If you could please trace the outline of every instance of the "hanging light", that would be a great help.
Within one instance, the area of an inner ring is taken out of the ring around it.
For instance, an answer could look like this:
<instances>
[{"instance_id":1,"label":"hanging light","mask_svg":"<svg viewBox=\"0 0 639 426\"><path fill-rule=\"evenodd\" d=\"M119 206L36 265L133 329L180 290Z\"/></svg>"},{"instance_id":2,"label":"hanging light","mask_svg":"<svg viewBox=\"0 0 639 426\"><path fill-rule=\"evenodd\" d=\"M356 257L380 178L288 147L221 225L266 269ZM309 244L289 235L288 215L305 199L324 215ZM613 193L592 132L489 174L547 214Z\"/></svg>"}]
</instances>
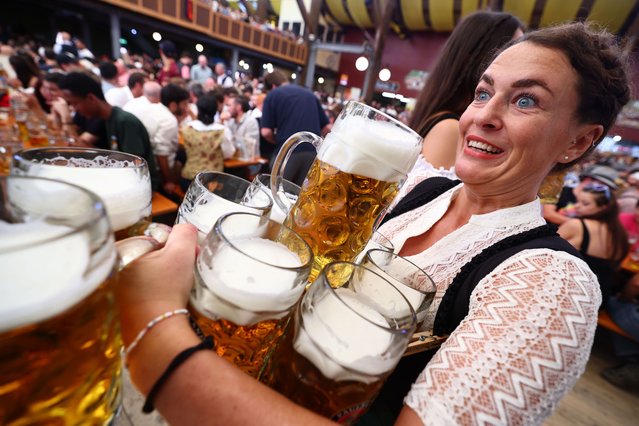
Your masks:
<instances>
[{"instance_id":1,"label":"hanging light","mask_svg":"<svg viewBox=\"0 0 639 426\"><path fill-rule=\"evenodd\" d=\"M358 71L364 71L368 68L369 62L367 58L363 56L359 56L361 57L358 57L355 63L355 66Z\"/></svg>"},{"instance_id":2,"label":"hanging light","mask_svg":"<svg viewBox=\"0 0 639 426\"><path fill-rule=\"evenodd\" d=\"M198 52L203 52L204 48L202 44L198 43L195 46L195 50Z\"/></svg>"},{"instance_id":3,"label":"hanging light","mask_svg":"<svg viewBox=\"0 0 639 426\"><path fill-rule=\"evenodd\" d=\"M323 84L325 80L324 78L320 76L317 80L319 84Z\"/></svg>"},{"instance_id":4,"label":"hanging light","mask_svg":"<svg viewBox=\"0 0 639 426\"><path fill-rule=\"evenodd\" d=\"M380 70L379 75L378 75L380 80L385 82L389 80L391 76L391 73L389 69L388 68L384 68Z\"/></svg>"},{"instance_id":5,"label":"hanging light","mask_svg":"<svg viewBox=\"0 0 639 426\"><path fill-rule=\"evenodd\" d=\"M158 42L162 40L162 37L160 33L158 32L153 32L152 37L156 42Z\"/></svg>"},{"instance_id":6,"label":"hanging light","mask_svg":"<svg viewBox=\"0 0 639 426\"><path fill-rule=\"evenodd\" d=\"M291 79L294 80L298 77L297 76L296 73L292 73L291 75Z\"/></svg>"}]
</instances>

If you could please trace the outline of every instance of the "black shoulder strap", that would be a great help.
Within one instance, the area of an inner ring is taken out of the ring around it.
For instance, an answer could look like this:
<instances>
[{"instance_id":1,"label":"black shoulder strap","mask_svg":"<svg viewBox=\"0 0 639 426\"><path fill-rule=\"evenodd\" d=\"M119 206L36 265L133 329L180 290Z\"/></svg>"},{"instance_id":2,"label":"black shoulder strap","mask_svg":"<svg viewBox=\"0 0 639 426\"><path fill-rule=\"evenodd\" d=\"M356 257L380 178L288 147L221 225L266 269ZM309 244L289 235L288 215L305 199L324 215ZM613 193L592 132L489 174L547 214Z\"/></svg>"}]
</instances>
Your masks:
<instances>
[{"instance_id":1,"label":"black shoulder strap","mask_svg":"<svg viewBox=\"0 0 639 426\"><path fill-rule=\"evenodd\" d=\"M498 265L520 251L537 248L549 248L555 250L567 252L577 257L582 258L577 250L557 234L557 226L552 224L546 224L504 239L485 249L473 258L470 262L463 266L446 291L436 314L433 332L436 336L450 334L468 314L470 295L480 280L494 270Z\"/></svg>"},{"instance_id":2,"label":"black shoulder strap","mask_svg":"<svg viewBox=\"0 0 639 426\"><path fill-rule=\"evenodd\" d=\"M421 182L407 194L400 201L391 212L386 215L382 220L380 225L391 219L421 206L433 200L455 186L462 182L458 180L453 180L443 177L432 177Z\"/></svg>"},{"instance_id":3,"label":"black shoulder strap","mask_svg":"<svg viewBox=\"0 0 639 426\"><path fill-rule=\"evenodd\" d=\"M589 244L589 232L586 225L584 220L580 218L579 220L580 220L582 227L582 240L581 245L579 250L582 254L586 255L588 250Z\"/></svg>"}]
</instances>

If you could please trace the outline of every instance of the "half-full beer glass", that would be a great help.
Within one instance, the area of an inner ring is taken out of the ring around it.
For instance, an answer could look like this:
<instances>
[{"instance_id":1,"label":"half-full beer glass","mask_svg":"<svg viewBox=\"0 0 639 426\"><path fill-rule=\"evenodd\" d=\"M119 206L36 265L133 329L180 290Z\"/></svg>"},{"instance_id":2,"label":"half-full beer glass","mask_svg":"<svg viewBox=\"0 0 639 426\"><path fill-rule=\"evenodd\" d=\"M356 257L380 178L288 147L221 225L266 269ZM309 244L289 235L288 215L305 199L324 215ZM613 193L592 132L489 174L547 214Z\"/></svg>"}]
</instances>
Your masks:
<instances>
[{"instance_id":1,"label":"half-full beer glass","mask_svg":"<svg viewBox=\"0 0 639 426\"><path fill-rule=\"evenodd\" d=\"M116 315L113 291L113 276L116 263L116 253L113 236L102 202L98 197L82 188L64 182L41 178L11 176L0 179L0 336L0 425L106 425L112 418L119 403L121 339Z\"/></svg>"},{"instance_id":2,"label":"half-full beer glass","mask_svg":"<svg viewBox=\"0 0 639 426\"><path fill-rule=\"evenodd\" d=\"M309 132L301 132L291 136L284 144L272 166L271 189L275 195L278 188L278 180L293 149L301 142L310 142L318 149L317 157L312 165L302 186L301 194L284 223L304 237L314 251L315 258L310 280L314 279L325 264L332 261L352 261L364 247L378 221L395 196L421 151L422 138L408 127L391 117L366 105L350 101L342 111L324 140ZM279 205L279 201L274 195L274 199Z\"/></svg>"},{"instance_id":3,"label":"half-full beer glass","mask_svg":"<svg viewBox=\"0 0 639 426\"><path fill-rule=\"evenodd\" d=\"M414 330L416 321L413 309L400 292L381 276L362 266L345 262L335 262L327 265L305 295L294 313L293 323L269 359L261 380L298 404L341 423L351 424L364 412L400 359ZM386 290L395 303L391 304L371 297L365 290L371 286L387 286Z\"/></svg>"},{"instance_id":4,"label":"half-full beer glass","mask_svg":"<svg viewBox=\"0 0 639 426\"><path fill-rule=\"evenodd\" d=\"M196 282L190 298L190 310L198 325L205 334L214 336L216 353L256 378L261 369L265 358L274 342L282 333L288 315L304 290L312 259L312 253L306 242L293 231L274 221L262 216L249 213L231 213L220 218L202 246L195 267Z\"/></svg>"},{"instance_id":5,"label":"half-full beer glass","mask_svg":"<svg viewBox=\"0 0 639 426\"><path fill-rule=\"evenodd\" d=\"M121 152L88 148L67 147L32 149L19 152L14 155L11 173L15 175L23 175L58 179L78 185L95 193L103 200L117 240L141 234L150 223L152 191L148 167L145 160L137 156Z\"/></svg>"},{"instance_id":6,"label":"half-full beer glass","mask_svg":"<svg viewBox=\"0 0 639 426\"><path fill-rule=\"evenodd\" d=\"M242 178L221 172L202 172L197 174L195 178L190 185L179 208L176 223L190 223L198 229L198 243L202 243L207 235L212 229L218 218L227 213L236 212L245 212L268 216L271 210L272 202L265 189Z\"/></svg>"}]
</instances>

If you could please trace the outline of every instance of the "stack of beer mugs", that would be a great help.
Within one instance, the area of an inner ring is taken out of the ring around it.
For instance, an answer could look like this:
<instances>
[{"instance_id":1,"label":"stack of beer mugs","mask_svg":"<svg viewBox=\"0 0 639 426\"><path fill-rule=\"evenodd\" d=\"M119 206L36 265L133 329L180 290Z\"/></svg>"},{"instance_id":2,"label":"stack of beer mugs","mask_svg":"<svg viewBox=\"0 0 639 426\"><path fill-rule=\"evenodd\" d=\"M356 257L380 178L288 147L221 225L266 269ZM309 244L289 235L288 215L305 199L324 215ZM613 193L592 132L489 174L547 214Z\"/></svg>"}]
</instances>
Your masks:
<instances>
[{"instance_id":1,"label":"stack of beer mugs","mask_svg":"<svg viewBox=\"0 0 639 426\"><path fill-rule=\"evenodd\" d=\"M221 217L205 241L196 262L196 283L190 299L191 312L204 334L213 336L217 353L251 375L257 377L266 356L283 331L287 316L299 299L304 290L312 259L310 248L296 233L265 217L249 213L236 212Z\"/></svg>"},{"instance_id":2,"label":"stack of beer mugs","mask_svg":"<svg viewBox=\"0 0 639 426\"><path fill-rule=\"evenodd\" d=\"M145 160L137 156L115 151L81 148L43 148L23 151L14 155L11 173L15 175L22 175L57 179L78 185L95 193L103 200L117 240L140 234L150 224L152 192L149 171Z\"/></svg>"},{"instance_id":3,"label":"stack of beer mugs","mask_svg":"<svg viewBox=\"0 0 639 426\"><path fill-rule=\"evenodd\" d=\"M318 278L304 296L294 315L293 325L270 357L262 377L262 381L295 402L320 414L342 423L350 424L363 413L379 391L385 379L392 371L401 357L416 326L415 314L410 304L402 294L383 277L362 266L344 262L333 262L324 267ZM389 299L379 297L381 288L382 293Z\"/></svg>"},{"instance_id":4,"label":"stack of beer mugs","mask_svg":"<svg viewBox=\"0 0 639 426\"><path fill-rule=\"evenodd\" d=\"M198 242L202 244L206 236L211 230L219 217L229 212L248 212L268 216L272 207L272 202L265 190L241 178L221 172L200 172L195 178L189 187L179 208L176 223L189 223L195 226L198 232ZM262 192L261 196L255 196L256 192Z\"/></svg>"},{"instance_id":5,"label":"stack of beer mugs","mask_svg":"<svg viewBox=\"0 0 639 426\"><path fill-rule=\"evenodd\" d=\"M116 262L114 239L102 202L97 196L77 186L48 179L10 176L0 180L0 283L0 424L106 424L111 420L118 405L120 364L119 351L121 344L114 303L112 278Z\"/></svg>"},{"instance_id":6,"label":"stack of beer mugs","mask_svg":"<svg viewBox=\"0 0 639 426\"><path fill-rule=\"evenodd\" d=\"M272 187L285 165L287 153L301 142L310 142L318 148L318 154L308 173L297 201L289 213L285 224L303 236L312 248L315 258L310 280L315 278L324 265L332 261L353 261L369 240L376 224L394 198L421 151L421 137L409 128L396 120L366 105L350 101L342 111L324 141L309 132L296 133L283 145L273 165Z\"/></svg>"}]
</instances>

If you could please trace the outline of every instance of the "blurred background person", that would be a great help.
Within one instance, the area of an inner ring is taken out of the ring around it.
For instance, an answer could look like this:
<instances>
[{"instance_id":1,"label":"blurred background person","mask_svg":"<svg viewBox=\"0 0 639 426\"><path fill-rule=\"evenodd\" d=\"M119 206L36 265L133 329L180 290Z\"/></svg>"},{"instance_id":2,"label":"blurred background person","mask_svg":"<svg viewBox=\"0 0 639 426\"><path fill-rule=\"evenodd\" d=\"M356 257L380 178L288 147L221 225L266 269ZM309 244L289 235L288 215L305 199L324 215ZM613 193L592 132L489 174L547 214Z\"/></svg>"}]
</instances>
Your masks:
<instances>
[{"instance_id":1,"label":"blurred background person","mask_svg":"<svg viewBox=\"0 0 639 426\"><path fill-rule=\"evenodd\" d=\"M198 55L198 63L194 65L190 68L190 79L194 82L202 84L209 78L213 77L213 71L208 65L207 59L205 55Z\"/></svg>"},{"instance_id":2,"label":"blurred background person","mask_svg":"<svg viewBox=\"0 0 639 426\"><path fill-rule=\"evenodd\" d=\"M197 173L204 171L224 171L224 159L231 158L235 151L233 144L225 136L225 126L215 122L215 117L221 107L220 96L213 93L206 93L198 99L197 106L198 112L197 119L190 122L182 129L182 134L186 156L186 162L181 171L180 187L185 193Z\"/></svg>"},{"instance_id":3,"label":"blurred background person","mask_svg":"<svg viewBox=\"0 0 639 426\"><path fill-rule=\"evenodd\" d=\"M612 190L608 186L598 183L590 183L583 186L577 194L575 207L577 218L568 220L559 227L558 233L572 245L579 250L586 262L597 277L602 291L602 309L606 307L608 298L615 292L616 284L616 274L622 261L628 253L628 238L625 230L618 217L618 206Z\"/></svg>"}]
</instances>

